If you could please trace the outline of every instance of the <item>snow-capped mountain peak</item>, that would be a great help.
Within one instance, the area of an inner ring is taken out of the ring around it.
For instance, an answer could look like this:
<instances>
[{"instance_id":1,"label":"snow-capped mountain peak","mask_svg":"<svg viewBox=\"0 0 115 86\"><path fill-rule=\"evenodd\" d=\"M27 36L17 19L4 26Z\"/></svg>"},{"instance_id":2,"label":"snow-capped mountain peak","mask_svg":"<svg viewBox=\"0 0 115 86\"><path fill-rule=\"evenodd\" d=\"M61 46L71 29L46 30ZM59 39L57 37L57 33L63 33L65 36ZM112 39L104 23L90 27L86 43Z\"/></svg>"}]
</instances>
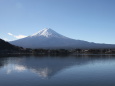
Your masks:
<instances>
[{"instance_id":1,"label":"snow-capped mountain peak","mask_svg":"<svg viewBox=\"0 0 115 86\"><path fill-rule=\"evenodd\" d=\"M85 49L90 48L98 48L96 49L105 48L115 48L115 45L103 44L93 43L81 40L77 40L66 37L58 33L51 29L47 28L44 29L32 35L25 38L9 42L14 45L19 46L26 48L31 48L36 49L36 48L51 49L58 49L56 48L61 49L62 49L75 48L73 49L77 48L81 48Z\"/></svg>"},{"instance_id":2,"label":"snow-capped mountain peak","mask_svg":"<svg viewBox=\"0 0 115 86\"><path fill-rule=\"evenodd\" d=\"M56 37L60 38L61 37L65 37L59 34L53 30L49 28L43 28L45 29L41 30L38 32L32 35L32 38L34 36L38 36L51 37Z\"/></svg>"}]
</instances>

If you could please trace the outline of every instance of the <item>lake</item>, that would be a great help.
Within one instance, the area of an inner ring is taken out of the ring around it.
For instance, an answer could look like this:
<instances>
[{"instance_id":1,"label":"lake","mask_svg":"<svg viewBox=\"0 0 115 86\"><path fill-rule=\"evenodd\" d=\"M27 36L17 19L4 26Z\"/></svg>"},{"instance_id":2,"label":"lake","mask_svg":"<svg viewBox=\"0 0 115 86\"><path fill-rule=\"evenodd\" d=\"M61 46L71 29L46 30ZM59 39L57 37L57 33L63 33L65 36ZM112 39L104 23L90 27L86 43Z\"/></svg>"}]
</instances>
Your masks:
<instances>
[{"instance_id":1,"label":"lake","mask_svg":"<svg viewBox=\"0 0 115 86\"><path fill-rule=\"evenodd\" d=\"M102 56L97 55L93 56L85 56L79 55L81 56L17 56L1 57L0 60L0 86L115 86L115 56L108 56L110 55Z\"/></svg>"}]
</instances>

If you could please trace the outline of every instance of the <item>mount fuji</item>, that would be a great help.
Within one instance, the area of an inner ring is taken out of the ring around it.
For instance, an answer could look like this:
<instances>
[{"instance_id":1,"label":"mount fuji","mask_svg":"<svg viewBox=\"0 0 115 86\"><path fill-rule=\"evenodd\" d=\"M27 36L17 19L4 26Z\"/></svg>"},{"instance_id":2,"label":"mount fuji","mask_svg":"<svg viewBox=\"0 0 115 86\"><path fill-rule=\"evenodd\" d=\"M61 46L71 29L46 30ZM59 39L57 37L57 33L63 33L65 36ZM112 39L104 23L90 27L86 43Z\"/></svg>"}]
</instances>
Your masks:
<instances>
[{"instance_id":1,"label":"mount fuji","mask_svg":"<svg viewBox=\"0 0 115 86\"><path fill-rule=\"evenodd\" d=\"M82 49L85 48L83 49L94 48L115 48L115 45L107 44L102 44L90 42L85 41L81 40L77 40L66 37L58 33L51 29L48 28L44 29L36 33L25 38L9 42L14 45L19 46L26 48L31 48L35 49L36 48L51 49L57 49L64 48L62 49L82 48Z\"/></svg>"}]
</instances>

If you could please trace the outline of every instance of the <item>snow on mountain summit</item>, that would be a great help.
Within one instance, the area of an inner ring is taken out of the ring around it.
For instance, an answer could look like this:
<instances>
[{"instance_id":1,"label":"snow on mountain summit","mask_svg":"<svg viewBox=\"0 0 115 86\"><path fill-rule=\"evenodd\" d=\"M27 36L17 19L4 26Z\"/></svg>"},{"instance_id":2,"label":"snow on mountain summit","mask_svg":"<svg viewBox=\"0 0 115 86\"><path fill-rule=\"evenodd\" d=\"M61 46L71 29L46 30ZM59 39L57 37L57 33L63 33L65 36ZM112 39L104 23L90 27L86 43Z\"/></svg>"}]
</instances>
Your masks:
<instances>
[{"instance_id":1,"label":"snow on mountain summit","mask_svg":"<svg viewBox=\"0 0 115 86\"><path fill-rule=\"evenodd\" d=\"M31 37L35 36L39 36L50 37L56 37L60 38L61 37L65 37L63 35L59 34L53 30L49 28L44 28L46 29L41 30L38 32L32 35Z\"/></svg>"}]
</instances>

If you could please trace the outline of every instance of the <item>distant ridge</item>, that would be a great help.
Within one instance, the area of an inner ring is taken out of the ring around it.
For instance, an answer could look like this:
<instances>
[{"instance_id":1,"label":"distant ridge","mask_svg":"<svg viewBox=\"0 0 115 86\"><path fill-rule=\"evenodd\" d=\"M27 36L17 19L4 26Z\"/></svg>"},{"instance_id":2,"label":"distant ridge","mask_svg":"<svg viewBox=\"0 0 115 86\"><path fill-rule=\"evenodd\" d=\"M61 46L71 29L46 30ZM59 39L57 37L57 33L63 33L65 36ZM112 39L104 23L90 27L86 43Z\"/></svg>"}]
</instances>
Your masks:
<instances>
[{"instance_id":1,"label":"distant ridge","mask_svg":"<svg viewBox=\"0 0 115 86\"><path fill-rule=\"evenodd\" d=\"M26 48L36 48L51 49L55 49L59 48L57 49L61 48L66 49L70 48L68 49L72 48L70 49L75 48L73 49L78 48L83 48L81 49L86 48L84 49L89 48L115 48L115 45L107 44L102 44L89 42L81 40L77 40L66 37L60 34L49 28L44 28L46 29L41 30L36 33L25 38L9 42L14 45L19 46Z\"/></svg>"}]
</instances>

